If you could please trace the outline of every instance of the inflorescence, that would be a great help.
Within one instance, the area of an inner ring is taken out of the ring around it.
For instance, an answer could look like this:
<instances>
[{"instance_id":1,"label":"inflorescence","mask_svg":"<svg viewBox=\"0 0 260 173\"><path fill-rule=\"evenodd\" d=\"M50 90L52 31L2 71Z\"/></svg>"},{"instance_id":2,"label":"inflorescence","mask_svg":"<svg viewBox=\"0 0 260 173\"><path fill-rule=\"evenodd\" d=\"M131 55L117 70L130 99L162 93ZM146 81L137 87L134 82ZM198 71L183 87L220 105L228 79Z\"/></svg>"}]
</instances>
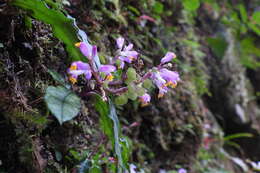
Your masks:
<instances>
[{"instance_id":1,"label":"inflorescence","mask_svg":"<svg viewBox=\"0 0 260 173\"><path fill-rule=\"evenodd\" d=\"M118 96L122 95L130 90L134 88L139 95L138 96L140 102L142 106L146 106L150 103L151 97L148 93L147 87L143 87L144 83L149 83L150 80L159 90L158 99L162 97L168 92L169 88L175 88L179 79L180 81L179 75L176 71L172 71L168 69L170 62L177 56L172 52L167 52L165 56L161 59L160 64L153 68L142 74L135 73L138 71L132 64L138 60L140 56L138 52L133 49L133 44L125 45L125 38L120 37L116 40L117 48L117 53L115 57L110 63L97 66L94 60L98 58L97 53L97 46L93 45L83 42L76 43L75 46L79 48L82 54L87 58L88 62L77 61L73 62L68 70L70 83L74 84L77 83L79 75L83 75L87 81L93 79L104 100L108 99L107 98L107 94L113 94ZM139 93L138 90L143 91Z\"/></svg>"}]
</instances>

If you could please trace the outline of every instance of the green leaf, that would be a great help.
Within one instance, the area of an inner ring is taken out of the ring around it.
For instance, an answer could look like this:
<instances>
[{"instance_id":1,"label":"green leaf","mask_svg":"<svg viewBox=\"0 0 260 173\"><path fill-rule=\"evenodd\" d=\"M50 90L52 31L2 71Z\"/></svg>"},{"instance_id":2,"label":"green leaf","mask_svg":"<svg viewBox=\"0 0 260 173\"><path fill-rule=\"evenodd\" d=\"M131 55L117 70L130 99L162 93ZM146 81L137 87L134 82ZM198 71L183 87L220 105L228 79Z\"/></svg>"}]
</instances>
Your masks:
<instances>
[{"instance_id":1,"label":"green leaf","mask_svg":"<svg viewBox=\"0 0 260 173\"><path fill-rule=\"evenodd\" d=\"M24 20L25 26L29 29L33 28L32 27L32 20L29 16L25 15L24 18Z\"/></svg>"},{"instance_id":2,"label":"green leaf","mask_svg":"<svg viewBox=\"0 0 260 173\"><path fill-rule=\"evenodd\" d=\"M12 0L12 4L21 8L27 11L30 15L36 19L41 21L47 24L50 24L55 37L56 37L60 40L65 43L67 52L68 52L70 57L72 61L81 60L85 60L85 59L78 49L73 45L77 42L79 42L77 35L78 30L76 28L73 23L75 22L70 18L67 18L63 13L57 10L48 7L44 1L38 0Z\"/></svg>"},{"instance_id":3,"label":"green leaf","mask_svg":"<svg viewBox=\"0 0 260 173\"><path fill-rule=\"evenodd\" d=\"M145 81L144 79L143 86L143 87L147 89L151 89L153 86L153 84L151 80L150 79L146 79Z\"/></svg>"},{"instance_id":4,"label":"green leaf","mask_svg":"<svg viewBox=\"0 0 260 173\"><path fill-rule=\"evenodd\" d=\"M243 4L240 4L239 7L240 14L241 18L244 23L247 23L247 19L248 19L246 10Z\"/></svg>"},{"instance_id":5,"label":"green leaf","mask_svg":"<svg viewBox=\"0 0 260 173\"><path fill-rule=\"evenodd\" d=\"M100 123L101 127L104 132L109 138L111 142L117 157L118 161L118 172L121 173L126 167L125 162L123 158L125 158L122 153L122 146L120 140L122 135L121 134L121 129L118 117L116 113L116 110L114 105L111 100L107 101L110 103L103 101L101 97L97 95L96 98L95 109L99 112L100 116Z\"/></svg>"},{"instance_id":6,"label":"green leaf","mask_svg":"<svg viewBox=\"0 0 260 173\"><path fill-rule=\"evenodd\" d=\"M252 23L248 23L248 27L259 36L260 36L260 26L257 25Z\"/></svg>"},{"instance_id":7,"label":"green leaf","mask_svg":"<svg viewBox=\"0 0 260 173\"><path fill-rule=\"evenodd\" d=\"M136 90L136 86L135 88L134 84L129 84L128 87L128 91L127 92L128 98L134 101L135 100L136 100L138 96Z\"/></svg>"},{"instance_id":8,"label":"green leaf","mask_svg":"<svg viewBox=\"0 0 260 173\"><path fill-rule=\"evenodd\" d=\"M244 66L248 68L255 69L259 67L260 67L260 63L256 57L259 57L260 55L260 49L257 47L256 46L255 39L252 37L247 37L240 41L241 54L240 57L241 62Z\"/></svg>"},{"instance_id":9,"label":"green leaf","mask_svg":"<svg viewBox=\"0 0 260 173\"><path fill-rule=\"evenodd\" d=\"M257 47L255 46L258 44L254 43L257 41L255 41L256 39L252 37L248 37L244 38L244 39L240 41L240 47L242 48L242 52L246 54L247 56L251 54L255 55L259 57L260 55L260 49Z\"/></svg>"},{"instance_id":10,"label":"green leaf","mask_svg":"<svg viewBox=\"0 0 260 173\"><path fill-rule=\"evenodd\" d=\"M99 167L92 167L89 172L90 173L102 173L102 169Z\"/></svg>"},{"instance_id":11,"label":"green leaf","mask_svg":"<svg viewBox=\"0 0 260 173\"><path fill-rule=\"evenodd\" d=\"M80 102L80 98L71 91L64 87L60 86L56 87L52 86L49 86L46 91L46 93L44 97L45 101L46 102L49 109L52 113L58 120L60 124L61 124L74 118L79 113L81 105Z\"/></svg>"},{"instance_id":12,"label":"green leaf","mask_svg":"<svg viewBox=\"0 0 260 173\"><path fill-rule=\"evenodd\" d=\"M162 14L162 13L164 10L164 6L161 2L157 1L156 1L153 6L153 12L157 14Z\"/></svg>"},{"instance_id":13,"label":"green leaf","mask_svg":"<svg viewBox=\"0 0 260 173\"><path fill-rule=\"evenodd\" d=\"M128 98L126 94L122 94L122 95L116 97L115 100L115 104L118 105L124 105L128 102Z\"/></svg>"},{"instance_id":14,"label":"green leaf","mask_svg":"<svg viewBox=\"0 0 260 173\"><path fill-rule=\"evenodd\" d=\"M217 37L219 38L215 38L211 37L213 38L209 38L208 37L207 42L215 55L219 58L223 58L224 55L228 44L227 43L223 38Z\"/></svg>"},{"instance_id":15,"label":"green leaf","mask_svg":"<svg viewBox=\"0 0 260 173\"><path fill-rule=\"evenodd\" d=\"M182 0L182 3L185 10L190 11L196 11L197 9L198 7L199 9L200 4L199 0Z\"/></svg>"},{"instance_id":16,"label":"green leaf","mask_svg":"<svg viewBox=\"0 0 260 173\"><path fill-rule=\"evenodd\" d=\"M141 15L140 11L136 8L130 5L126 7L128 8L128 10L133 12L136 16L140 16Z\"/></svg>"},{"instance_id":17,"label":"green leaf","mask_svg":"<svg viewBox=\"0 0 260 173\"><path fill-rule=\"evenodd\" d=\"M60 152L56 150L55 151L55 157L57 161L61 161L62 160L62 156L61 152Z\"/></svg>"},{"instance_id":18,"label":"green leaf","mask_svg":"<svg viewBox=\"0 0 260 173\"><path fill-rule=\"evenodd\" d=\"M254 136L250 133L237 133L235 134L229 135L224 137L224 141L228 141L233 139L242 138L248 137L252 137Z\"/></svg>"},{"instance_id":19,"label":"green leaf","mask_svg":"<svg viewBox=\"0 0 260 173\"><path fill-rule=\"evenodd\" d=\"M115 140L114 142L115 152L117 156L118 162L118 173L121 173L123 169L124 171L126 167L123 160L121 144L120 145L120 140L121 132L120 125L118 117L116 113L115 105L109 100L109 106L110 110L109 117L112 119L113 123L114 138Z\"/></svg>"},{"instance_id":20,"label":"green leaf","mask_svg":"<svg viewBox=\"0 0 260 173\"><path fill-rule=\"evenodd\" d=\"M136 80L137 76L136 78L136 70L133 68L131 67L127 69L127 79L130 83L131 82L135 80Z\"/></svg>"},{"instance_id":21,"label":"green leaf","mask_svg":"<svg viewBox=\"0 0 260 173\"><path fill-rule=\"evenodd\" d=\"M56 82L64 86L69 89L70 87L66 82L64 78L58 73L55 71L48 69L48 72Z\"/></svg>"},{"instance_id":22,"label":"green leaf","mask_svg":"<svg viewBox=\"0 0 260 173\"><path fill-rule=\"evenodd\" d=\"M98 95L97 94L95 104L95 108L98 112L100 115L99 123L100 123L101 128L106 135L107 135L113 146L114 146L114 136L112 128L113 130L113 125L111 120L108 115L109 115L109 107L107 103L108 102L103 101L101 97Z\"/></svg>"},{"instance_id":23,"label":"green leaf","mask_svg":"<svg viewBox=\"0 0 260 173\"><path fill-rule=\"evenodd\" d=\"M241 150L241 149L240 145L234 142L230 141L226 141L225 144L228 145L232 146L233 147L239 149L237 150Z\"/></svg>"},{"instance_id":24,"label":"green leaf","mask_svg":"<svg viewBox=\"0 0 260 173\"><path fill-rule=\"evenodd\" d=\"M128 138L124 137L123 137L121 138L120 139L120 144L122 147L122 157L124 165L127 165L129 159L130 153L130 149L129 142Z\"/></svg>"},{"instance_id":25,"label":"green leaf","mask_svg":"<svg viewBox=\"0 0 260 173\"><path fill-rule=\"evenodd\" d=\"M143 96L144 95L146 91L143 87L137 86L136 85L136 90L137 96Z\"/></svg>"},{"instance_id":26,"label":"green leaf","mask_svg":"<svg viewBox=\"0 0 260 173\"><path fill-rule=\"evenodd\" d=\"M255 11L252 16L252 22L256 24L260 25L260 11Z\"/></svg>"}]
</instances>

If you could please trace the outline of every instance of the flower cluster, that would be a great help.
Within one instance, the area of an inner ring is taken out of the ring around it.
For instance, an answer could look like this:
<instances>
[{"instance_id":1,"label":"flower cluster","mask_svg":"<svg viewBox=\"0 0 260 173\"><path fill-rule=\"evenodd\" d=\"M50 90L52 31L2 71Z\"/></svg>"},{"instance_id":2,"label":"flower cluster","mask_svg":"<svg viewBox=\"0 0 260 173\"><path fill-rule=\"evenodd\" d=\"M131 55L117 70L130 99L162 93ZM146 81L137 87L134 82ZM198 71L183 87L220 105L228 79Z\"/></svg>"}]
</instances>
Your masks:
<instances>
[{"instance_id":1,"label":"flower cluster","mask_svg":"<svg viewBox=\"0 0 260 173\"><path fill-rule=\"evenodd\" d=\"M68 72L70 75L69 79L74 85L77 81L78 76L84 74L86 79L89 80L92 78L92 74L100 72L103 72L106 76L104 80L112 81L113 79L113 75L110 73L116 71L116 67L112 65L102 65L97 69L99 70L95 70L93 60L97 53L97 48L98 47L89 45L83 42L79 42L81 43L76 43L75 46L79 47L82 54L88 58L90 64L80 61L73 62L70 67L68 71ZM100 80L102 80L102 78L97 79Z\"/></svg>"},{"instance_id":2,"label":"flower cluster","mask_svg":"<svg viewBox=\"0 0 260 173\"><path fill-rule=\"evenodd\" d=\"M123 46L125 41L124 38L120 37L121 38L118 38L116 42L117 42L118 52L119 56L115 57L119 60L120 64L120 68L123 69L125 65L125 62L130 63L131 63L136 60L138 56L138 52L137 52L131 49L133 49L133 44L130 43L129 45L124 47L123 49Z\"/></svg>"},{"instance_id":3,"label":"flower cluster","mask_svg":"<svg viewBox=\"0 0 260 173\"><path fill-rule=\"evenodd\" d=\"M180 81L179 75L177 72L167 69L167 65L177 56L172 52L168 52L161 60L160 64L147 71L144 75L138 74L131 64L133 64L137 61L139 57L139 53L133 49L133 43L125 44L125 39L121 37L116 40L117 49L117 53L113 61L109 64L104 64L97 67L94 62L94 59L98 57L97 54L97 46L82 42L76 43L75 46L79 48L82 54L86 57L88 62L77 61L73 62L68 70L69 75L69 79L73 85L78 81L78 76L83 75L87 81L88 80L95 79L97 88L105 99L106 97L106 93L111 93L119 96L121 101L127 102L127 98L134 100L138 97L140 102L143 107L149 104L151 100L151 97L148 93L148 88L143 87L144 82L147 81L153 83L159 90L158 98L162 97L168 92L170 88L175 88L179 79ZM115 79L114 74L117 74Z\"/></svg>"},{"instance_id":4,"label":"flower cluster","mask_svg":"<svg viewBox=\"0 0 260 173\"><path fill-rule=\"evenodd\" d=\"M163 97L165 93L169 90L169 87L174 88L177 86L177 82L180 80L179 75L177 72L168 70L168 69L163 67L164 64L171 61L172 59L176 58L176 55L172 52L168 52L161 60L161 65L160 63L159 67L155 67L151 76L151 78L156 86L159 88L159 92L158 96L159 98Z\"/></svg>"}]
</instances>

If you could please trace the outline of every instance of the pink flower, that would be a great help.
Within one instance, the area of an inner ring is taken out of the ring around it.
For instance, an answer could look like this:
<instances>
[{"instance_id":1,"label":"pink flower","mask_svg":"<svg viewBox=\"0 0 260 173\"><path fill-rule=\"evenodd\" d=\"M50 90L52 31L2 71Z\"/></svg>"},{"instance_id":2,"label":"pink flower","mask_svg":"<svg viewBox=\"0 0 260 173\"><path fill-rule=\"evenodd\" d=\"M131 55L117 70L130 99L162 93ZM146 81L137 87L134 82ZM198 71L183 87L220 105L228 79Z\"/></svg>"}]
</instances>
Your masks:
<instances>
[{"instance_id":1,"label":"pink flower","mask_svg":"<svg viewBox=\"0 0 260 173\"><path fill-rule=\"evenodd\" d=\"M151 78L153 82L157 87L159 90L158 98L162 97L167 91L168 91L166 85L165 87L166 81L159 75L161 74L157 71L158 72L153 72L151 76Z\"/></svg>"},{"instance_id":2,"label":"pink flower","mask_svg":"<svg viewBox=\"0 0 260 173\"><path fill-rule=\"evenodd\" d=\"M177 80L178 81L180 80L179 75L177 72L171 71L165 68L158 70L160 71L160 75L163 79L167 81L168 82L164 85L169 86L171 86L169 87L175 88L177 84Z\"/></svg>"},{"instance_id":3,"label":"pink flower","mask_svg":"<svg viewBox=\"0 0 260 173\"><path fill-rule=\"evenodd\" d=\"M124 68L125 62L130 63L132 63L132 61L136 60L138 56L138 52L137 52L131 49L133 49L133 44L130 43L127 47L126 45L123 49L123 47L125 39L121 37L120 37L116 40L119 54L118 58L120 61L120 67L121 69Z\"/></svg>"},{"instance_id":4,"label":"pink flower","mask_svg":"<svg viewBox=\"0 0 260 173\"><path fill-rule=\"evenodd\" d=\"M157 87L159 90L158 98L159 98L163 97L165 93L167 93L169 89L168 87L175 88L177 84L177 80L178 81L180 80L179 75L177 72L171 71L165 68L163 68L161 69L156 71L152 73L151 78L153 82Z\"/></svg>"},{"instance_id":5,"label":"pink flower","mask_svg":"<svg viewBox=\"0 0 260 173\"><path fill-rule=\"evenodd\" d=\"M77 81L78 76L84 74L87 80L91 79L92 75L92 73L90 67L88 63L85 63L81 61L75 61L77 62L73 62L70 67L68 71L68 72L70 75L69 79L74 85Z\"/></svg>"},{"instance_id":6,"label":"pink flower","mask_svg":"<svg viewBox=\"0 0 260 173\"><path fill-rule=\"evenodd\" d=\"M123 47L124 42L124 38L123 37L119 37L116 41L118 49L120 49L120 51Z\"/></svg>"},{"instance_id":7,"label":"pink flower","mask_svg":"<svg viewBox=\"0 0 260 173\"><path fill-rule=\"evenodd\" d=\"M178 173L187 173L187 170L183 168L180 168L178 171Z\"/></svg>"},{"instance_id":8,"label":"pink flower","mask_svg":"<svg viewBox=\"0 0 260 173\"><path fill-rule=\"evenodd\" d=\"M74 45L79 48L82 54L88 58L88 59L92 59L96 56L97 52L97 47L95 45L93 46L89 44L87 44L83 42L79 42Z\"/></svg>"},{"instance_id":9,"label":"pink flower","mask_svg":"<svg viewBox=\"0 0 260 173\"><path fill-rule=\"evenodd\" d=\"M169 62L173 59L177 57L176 56L173 52L167 52L165 56L161 59L161 64L163 64Z\"/></svg>"},{"instance_id":10,"label":"pink flower","mask_svg":"<svg viewBox=\"0 0 260 173\"><path fill-rule=\"evenodd\" d=\"M106 76L105 80L112 81L114 77L113 76L111 73L112 71L113 73L116 69L116 67L112 65L101 65L99 68L99 72L102 72L106 74Z\"/></svg>"},{"instance_id":11,"label":"pink flower","mask_svg":"<svg viewBox=\"0 0 260 173\"><path fill-rule=\"evenodd\" d=\"M145 93L144 95L139 97L140 103L141 101L141 106L147 106L150 102L151 98L149 94Z\"/></svg>"}]
</instances>

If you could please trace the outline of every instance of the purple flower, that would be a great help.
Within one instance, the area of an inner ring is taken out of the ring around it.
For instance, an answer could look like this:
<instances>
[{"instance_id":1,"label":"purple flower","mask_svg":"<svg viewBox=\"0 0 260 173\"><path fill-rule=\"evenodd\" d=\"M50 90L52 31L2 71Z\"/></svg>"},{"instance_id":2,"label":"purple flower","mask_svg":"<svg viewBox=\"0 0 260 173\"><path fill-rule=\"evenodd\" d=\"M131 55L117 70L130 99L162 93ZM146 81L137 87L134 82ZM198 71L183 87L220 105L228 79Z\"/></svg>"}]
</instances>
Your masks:
<instances>
[{"instance_id":1,"label":"purple flower","mask_svg":"<svg viewBox=\"0 0 260 173\"><path fill-rule=\"evenodd\" d=\"M163 64L167 62L169 62L173 59L177 57L176 56L173 52L167 52L165 56L161 59L161 64Z\"/></svg>"},{"instance_id":2,"label":"purple flower","mask_svg":"<svg viewBox=\"0 0 260 173\"><path fill-rule=\"evenodd\" d=\"M187 173L187 170L183 168L180 168L178 171L178 173Z\"/></svg>"},{"instance_id":3,"label":"purple flower","mask_svg":"<svg viewBox=\"0 0 260 173\"><path fill-rule=\"evenodd\" d=\"M145 93L144 95L139 97L140 103L141 101L141 106L147 106L150 102L151 98L149 94Z\"/></svg>"},{"instance_id":4,"label":"purple flower","mask_svg":"<svg viewBox=\"0 0 260 173\"><path fill-rule=\"evenodd\" d=\"M124 42L124 38L123 37L119 37L116 41L118 49L120 49L121 50L123 46Z\"/></svg>"},{"instance_id":5,"label":"purple flower","mask_svg":"<svg viewBox=\"0 0 260 173\"><path fill-rule=\"evenodd\" d=\"M169 86L171 86L169 87L175 88L177 84L177 80L178 81L180 80L179 75L177 72L171 71L165 68L161 69L160 70L160 75L163 79L167 81L168 82L164 85Z\"/></svg>"},{"instance_id":6,"label":"purple flower","mask_svg":"<svg viewBox=\"0 0 260 173\"><path fill-rule=\"evenodd\" d=\"M102 72L106 74L106 76L105 80L112 81L114 77L113 76L111 73L112 71L113 73L116 69L116 67L112 65L101 65L99 68L99 72Z\"/></svg>"},{"instance_id":7,"label":"purple flower","mask_svg":"<svg viewBox=\"0 0 260 173\"><path fill-rule=\"evenodd\" d=\"M92 73L90 67L88 63L85 63L81 61L76 61L72 63L68 71L68 72L70 75L69 79L74 85L77 81L78 76L84 74L87 80L91 79L92 75Z\"/></svg>"},{"instance_id":8,"label":"purple flower","mask_svg":"<svg viewBox=\"0 0 260 173\"><path fill-rule=\"evenodd\" d=\"M169 89L168 87L175 88L177 84L177 80L178 81L180 80L179 75L177 72L171 71L165 68L159 69L161 70L156 69L156 71L152 73L151 78L154 84L158 87L159 91L158 98L159 98L163 97L165 93L167 93Z\"/></svg>"},{"instance_id":9,"label":"purple flower","mask_svg":"<svg viewBox=\"0 0 260 173\"><path fill-rule=\"evenodd\" d=\"M153 74L152 72L151 78L155 84L158 88L161 88L165 86L166 81L161 77L159 72L154 72Z\"/></svg>"},{"instance_id":10,"label":"purple flower","mask_svg":"<svg viewBox=\"0 0 260 173\"><path fill-rule=\"evenodd\" d=\"M130 63L132 63L132 61L136 60L138 56L138 52L137 52L131 49L133 49L133 44L130 43L127 47L126 45L123 49L124 42L124 38L120 37L116 40L119 54L118 58L120 61L120 68L124 68L125 62Z\"/></svg>"},{"instance_id":11,"label":"purple flower","mask_svg":"<svg viewBox=\"0 0 260 173\"><path fill-rule=\"evenodd\" d=\"M97 47L95 45L93 46L89 44L87 44L83 42L79 42L74 45L79 48L82 54L88 58L89 59L93 59L93 57L95 57L97 53Z\"/></svg>"},{"instance_id":12,"label":"purple flower","mask_svg":"<svg viewBox=\"0 0 260 173\"><path fill-rule=\"evenodd\" d=\"M158 98L164 97L163 96L168 90L168 88L166 86L166 82L161 76L159 72L157 71L158 72L153 72L151 76L151 78L156 86L158 87L159 91Z\"/></svg>"}]
</instances>

